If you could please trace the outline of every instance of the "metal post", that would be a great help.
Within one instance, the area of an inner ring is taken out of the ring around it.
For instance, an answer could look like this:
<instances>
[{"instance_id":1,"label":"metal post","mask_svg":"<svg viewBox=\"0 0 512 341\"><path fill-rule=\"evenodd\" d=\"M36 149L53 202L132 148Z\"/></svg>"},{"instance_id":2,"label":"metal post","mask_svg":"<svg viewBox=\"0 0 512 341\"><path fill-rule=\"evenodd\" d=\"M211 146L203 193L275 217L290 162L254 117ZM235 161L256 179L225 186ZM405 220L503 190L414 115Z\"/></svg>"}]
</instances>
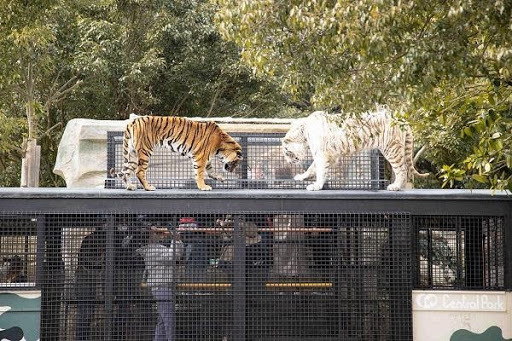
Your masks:
<instances>
[{"instance_id":1,"label":"metal post","mask_svg":"<svg viewBox=\"0 0 512 341\"><path fill-rule=\"evenodd\" d=\"M107 166L106 173L105 188L115 188L115 181L110 174L110 170L113 169L116 171L120 171L120 169L115 169L116 165L116 158L115 151L117 143L115 143L116 137L119 136L119 132L115 131L107 131ZM121 159L118 166L122 166L122 161Z\"/></svg>"},{"instance_id":2,"label":"metal post","mask_svg":"<svg viewBox=\"0 0 512 341\"><path fill-rule=\"evenodd\" d=\"M62 226L54 215L45 218L45 223L48 223L48 228L44 228L47 235L45 236L44 257L41 296L41 328L40 332L41 340L59 340L59 336L60 330L59 325L61 321L61 303L63 295L64 267L62 255Z\"/></svg>"},{"instance_id":3,"label":"metal post","mask_svg":"<svg viewBox=\"0 0 512 341\"><path fill-rule=\"evenodd\" d=\"M44 273L43 272L43 265L45 261L45 230L46 226L45 221L45 215L39 215L34 219L36 219L37 233L37 243L36 266L36 285L40 290L42 286Z\"/></svg>"},{"instance_id":4,"label":"metal post","mask_svg":"<svg viewBox=\"0 0 512 341\"><path fill-rule=\"evenodd\" d=\"M337 215L336 238L335 250L336 268L337 272L335 277L336 279L337 307L338 331L338 338L343 339L346 335L344 325L344 310L347 304L343 304L343 300L346 300L346 296L342 290L342 286L344 278L345 273L342 266L344 259L342 252L346 252L343 243L341 230L342 222L341 215ZM346 238L346 233L344 235Z\"/></svg>"},{"instance_id":5,"label":"metal post","mask_svg":"<svg viewBox=\"0 0 512 341\"><path fill-rule=\"evenodd\" d=\"M410 340L412 336L412 318L411 314L412 294L412 275L410 258L411 256L411 245L410 241L411 229L411 217L407 214L403 214L397 213L390 216L391 221L388 226L389 230L390 258L391 263L388 274L390 290L390 308L393 340Z\"/></svg>"},{"instance_id":6,"label":"metal post","mask_svg":"<svg viewBox=\"0 0 512 341\"><path fill-rule=\"evenodd\" d=\"M503 229L504 236L503 240L504 260L504 287L509 290L512 289L512 247L509 246L512 245L512 202L509 202L508 205L509 206L508 213L504 216Z\"/></svg>"},{"instance_id":7,"label":"metal post","mask_svg":"<svg viewBox=\"0 0 512 341\"><path fill-rule=\"evenodd\" d=\"M241 164L240 163L241 171L241 179L246 180L248 179L248 137L243 135L240 139L240 143L242 148L242 154L243 158ZM242 181L242 187L244 188L248 187L248 182L246 181Z\"/></svg>"},{"instance_id":8,"label":"metal post","mask_svg":"<svg viewBox=\"0 0 512 341\"><path fill-rule=\"evenodd\" d=\"M104 291L106 321L105 326L105 335L107 340L112 340L113 314L113 304L114 294L113 290L114 286L114 239L115 223L114 216L110 215L106 220L105 233L106 233L105 240L105 276Z\"/></svg>"},{"instance_id":9,"label":"metal post","mask_svg":"<svg viewBox=\"0 0 512 341\"><path fill-rule=\"evenodd\" d=\"M245 341L246 319L246 275L245 277L246 269L245 240L243 228L241 227L240 220L240 215L235 215L234 218L233 243L234 248L233 263L233 341Z\"/></svg>"}]
</instances>

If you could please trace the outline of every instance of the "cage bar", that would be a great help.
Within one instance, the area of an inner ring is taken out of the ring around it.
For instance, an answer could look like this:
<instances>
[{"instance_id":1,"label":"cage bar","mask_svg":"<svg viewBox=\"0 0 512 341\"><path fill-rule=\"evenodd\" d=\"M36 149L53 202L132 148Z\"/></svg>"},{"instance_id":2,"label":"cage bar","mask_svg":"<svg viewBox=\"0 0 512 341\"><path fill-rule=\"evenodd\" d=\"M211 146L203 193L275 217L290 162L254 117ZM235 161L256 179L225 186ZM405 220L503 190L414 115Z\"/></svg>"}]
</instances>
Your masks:
<instances>
[{"instance_id":1,"label":"cage bar","mask_svg":"<svg viewBox=\"0 0 512 341\"><path fill-rule=\"evenodd\" d=\"M222 182L206 178L206 183L214 188L231 189L237 188L258 189L305 189L312 181L297 181L292 179L296 174L303 173L313 161L310 154L306 160L298 164L290 164L286 162L281 149L281 141L285 133L230 133L232 137L241 144L244 158L241 164L233 173L227 173L222 170L222 164L216 158L212 163L214 170L226 179ZM384 158L378 151L374 150L340 158L336 167L330 167L328 174L328 179L324 187L326 189L343 189L376 190L385 188L388 182L384 177ZM157 145L151 158L147 174L148 181L160 189L176 188L187 189L197 188L194 178L194 173L190 159L173 152ZM111 178L110 169L121 170L123 164L122 149L123 132L114 131L108 132L107 145L107 178L105 182L105 187L110 189L123 188L121 180L117 178ZM141 188L139 181L134 177L129 181Z\"/></svg>"},{"instance_id":2,"label":"cage bar","mask_svg":"<svg viewBox=\"0 0 512 341\"><path fill-rule=\"evenodd\" d=\"M62 340L152 340L156 333L172 333L175 340L328 340L341 339L382 340L409 340L411 332L410 296L412 288L410 262L404 261L410 258L410 216L404 213L362 214L318 214L310 212L246 212L209 214L184 212L155 214L84 213L72 214L53 213L44 215L44 224L37 224L37 216L1 215L2 236L1 255L18 256L25 261L28 276L22 286L36 286L36 259L43 264L38 287L42 292L41 321L41 339ZM37 227L43 229L45 247L37 254Z\"/></svg>"},{"instance_id":3,"label":"cage bar","mask_svg":"<svg viewBox=\"0 0 512 341\"><path fill-rule=\"evenodd\" d=\"M506 246L510 237L510 199L504 196L464 195L459 192L367 192L295 194L299 191L222 191L192 195L195 191L165 191L154 193L118 191L26 190L0 191L0 253L2 260L0 283L4 291L41 291L40 336L41 340L153 340L159 324L177 340L380 340L412 340L411 293L413 289L492 290L509 290L511 283L508 279L512 253ZM15 269L24 275L15 282L9 275ZM164 259L155 258L154 250L165 252ZM166 265L159 268L160 260Z\"/></svg>"},{"instance_id":4,"label":"cage bar","mask_svg":"<svg viewBox=\"0 0 512 341\"><path fill-rule=\"evenodd\" d=\"M417 273L414 285L419 288L440 288L502 290L505 286L504 218L497 216L414 216L413 221L415 233Z\"/></svg>"}]
</instances>

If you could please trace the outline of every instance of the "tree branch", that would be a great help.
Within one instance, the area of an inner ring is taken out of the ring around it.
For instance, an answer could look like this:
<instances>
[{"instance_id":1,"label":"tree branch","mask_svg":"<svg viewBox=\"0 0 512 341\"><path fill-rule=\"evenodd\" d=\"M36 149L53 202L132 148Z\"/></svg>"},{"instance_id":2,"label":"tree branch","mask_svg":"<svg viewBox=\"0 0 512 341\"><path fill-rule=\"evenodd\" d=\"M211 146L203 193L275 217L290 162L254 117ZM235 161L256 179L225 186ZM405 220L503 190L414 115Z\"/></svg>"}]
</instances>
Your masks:
<instances>
[{"instance_id":1,"label":"tree branch","mask_svg":"<svg viewBox=\"0 0 512 341\"><path fill-rule=\"evenodd\" d=\"M50 107L58 103L64 99L68 94L78 87L84 82L81 80L76 81L78 77L74 76L71 78L62 85L56 92L52 93L44 105L45 111L49 111ZM73 84L71 83L76 82Z\"/></svg>"},{"instance_id":2,"label":"tree branch","mask_svg":"<svg viewBox=\"0 0 512 341\"><path fill-rule=\"evenodd\" d=\"M56 76L50 89L50 92L51 94L55 92L54 91L56 87L61 74L63 72L64 68L60 68Z\"/></svg>"},{"instance_id":3,"label":"tree branch","mask_svg":"<svg viewBox=\"0 0 512 341\"><path fill-rule=\"evenodd\" d=\"M48 129L37 138L38 143L44 136L50 136L48 135L52 132L51 131L58 127L62 126L62 122L59 122L57 123Z\"/></svg>"},{"instance_id":4,"label":"tree branch","mask_svg":"<svg viewBox=\"0 0 512 341\"><path fill-rule=\"evenodd\" d=\"M218 97L223 91L225 87L223 87L220 85L217 90L216 90L213 98L210 104L210 108L209 109L206 117L210 117L211 114L215 105L216 100Z\"/></svg>"},{"instance_id":5,"label":"tree branch","mask_svg":"<svg viewBox=\"0 0 512 341\"><path fill-rule=\"evenodd\" d=\"M184 97L181 99L177 105L176 104L174 105L172 110L171 111L172 115L176 115L181 107L182 105L189 96L189 95L187 92Z\"/></svg>"}]
</instances>

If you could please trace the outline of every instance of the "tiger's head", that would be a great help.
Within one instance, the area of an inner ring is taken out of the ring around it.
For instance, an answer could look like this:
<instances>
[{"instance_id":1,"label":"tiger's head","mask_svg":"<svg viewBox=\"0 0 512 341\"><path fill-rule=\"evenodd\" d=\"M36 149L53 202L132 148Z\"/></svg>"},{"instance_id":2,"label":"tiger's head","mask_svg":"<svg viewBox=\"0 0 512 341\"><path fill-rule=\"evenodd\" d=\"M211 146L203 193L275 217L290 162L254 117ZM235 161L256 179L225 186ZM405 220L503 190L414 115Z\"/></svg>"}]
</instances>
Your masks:
<instances>
[{"instance_id":1,"label":"tiger's head","mask_svg":"<svg viewBox=\"0 0 512 341\"><path fill-rule=\"evenodd\" d=\"M298 120L293 123L290 129L285 136L282 141L282 150L286 160L290 163L297 163L303 160L307 157L308 150L308 146L307 141L304 135L304 126L302 120Z\"/></svg>"},{"instance_id":2,"label":"tiger's head","mask_svg":"<svg viewBox=\"0 0 512 341\"><path fill-rule=\"evenodd\" d=\"M239 164L243 159L241 146L227 134L224 134L220 147L217 151L217 155L221 160L223 164L223 170L229 172L233 172Z\"/></svg>"}]
</instances>

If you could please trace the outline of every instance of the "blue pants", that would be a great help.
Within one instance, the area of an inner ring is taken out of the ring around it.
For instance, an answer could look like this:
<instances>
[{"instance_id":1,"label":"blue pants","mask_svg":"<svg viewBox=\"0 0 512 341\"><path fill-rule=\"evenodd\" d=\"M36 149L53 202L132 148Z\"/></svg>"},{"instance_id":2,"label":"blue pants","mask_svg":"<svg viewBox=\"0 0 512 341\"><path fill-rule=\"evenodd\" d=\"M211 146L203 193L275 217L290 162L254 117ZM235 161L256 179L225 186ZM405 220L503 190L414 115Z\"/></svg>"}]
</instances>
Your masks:
<instances>
[{"instance_id":1,"label":"blue pants","mask_svg":"<svg viewBox=\"0 0 512 341\"><path fill-rule=\"evenodd\" d=\"M167 287L152 287L152 293L157 303L158 318L155 330L154 341L172 341L176 338L174 337L175 327L175 307L173 294L171 289Z\"/></svg>"}]
</instances>

